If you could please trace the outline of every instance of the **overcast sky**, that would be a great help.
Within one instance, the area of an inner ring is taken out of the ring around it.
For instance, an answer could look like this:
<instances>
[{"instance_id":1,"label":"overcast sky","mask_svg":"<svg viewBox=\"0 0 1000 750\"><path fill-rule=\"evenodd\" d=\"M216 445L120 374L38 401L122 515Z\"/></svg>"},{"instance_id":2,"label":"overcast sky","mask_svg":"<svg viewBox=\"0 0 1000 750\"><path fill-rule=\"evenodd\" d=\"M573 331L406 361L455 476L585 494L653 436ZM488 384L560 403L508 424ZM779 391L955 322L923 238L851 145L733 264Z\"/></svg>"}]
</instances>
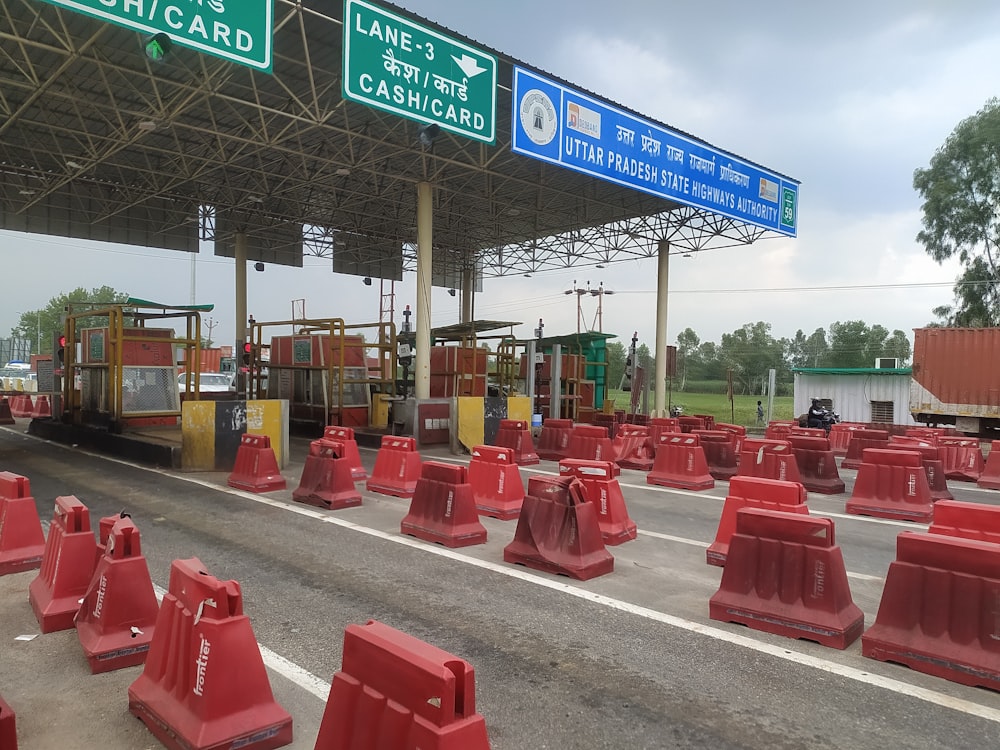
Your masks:
<instances>
[{"instance_id":1,"label":"overcast sky","mask_svg":"<svg viewBox=\"0 0 1000 750\"><path fill-rule=\"evenodd\" d=\"M776 338L856 318L907 332L933 321L933 307L950 302L958 265L937 266L916 242L921 217L919 197L912 188L912 170L925 166L956 125L998 94L997 52L1000 48L1000 5L993 0L847 0L834 5L787 0L670 2L659 0L458 2L454 0L402 0L401 6L610 100L801 181L797 239L768 239L751 246L671 258L668 343L687 326L708 342L749 322L768 321ZM215 303L213 339L226 344L233 339L233 262L202 252L194 263L184 254L0 232L5 270L19 269L16 283L5 283L0 298L0 336L7 336L22 311L36 309L61 292L104 285L169 304L200 303ZM602 284L617 294L604 298L604 330L630 340L633 329L652 349L655 330L655 259L506 280L486 279L476 302L476 317L524 321L516 334L527 338L541 316L547 336L577 330L576 298L561 294L570 287ZM304 299L309 317L341 317L359 323L379 320L379 287L364 287L358 278L331 274L329 260L306 258L304 270L269 266L264 273L248 272L248 308L259 321L291 318L293 300ZM434 290L432 326L458 321L458 299ZM397 309L413 303L414 273L397 286ZM595 326L595 299L585 299L584 327Z\"/></svg>"}]
</instances>

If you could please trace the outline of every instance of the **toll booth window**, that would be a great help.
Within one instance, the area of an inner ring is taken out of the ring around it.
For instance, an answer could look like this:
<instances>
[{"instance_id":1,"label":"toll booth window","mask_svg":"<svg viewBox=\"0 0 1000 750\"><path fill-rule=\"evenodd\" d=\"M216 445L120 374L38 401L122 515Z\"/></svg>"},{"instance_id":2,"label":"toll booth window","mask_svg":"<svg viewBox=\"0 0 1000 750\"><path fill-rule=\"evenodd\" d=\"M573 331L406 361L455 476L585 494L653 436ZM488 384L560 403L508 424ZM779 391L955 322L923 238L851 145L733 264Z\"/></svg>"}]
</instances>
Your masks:
<instances>
[{"instance_id":1,"label":"toll booth window","mask_svg":"<svg viewBox=\"0 0 1000 750\"><path fill-rule=\"evenodd\" d=\"M179 396L173 369L168 367L123 367L122 372L122 407L124 412L128 413L180 411Z\"/></svg>"}]
</instances>

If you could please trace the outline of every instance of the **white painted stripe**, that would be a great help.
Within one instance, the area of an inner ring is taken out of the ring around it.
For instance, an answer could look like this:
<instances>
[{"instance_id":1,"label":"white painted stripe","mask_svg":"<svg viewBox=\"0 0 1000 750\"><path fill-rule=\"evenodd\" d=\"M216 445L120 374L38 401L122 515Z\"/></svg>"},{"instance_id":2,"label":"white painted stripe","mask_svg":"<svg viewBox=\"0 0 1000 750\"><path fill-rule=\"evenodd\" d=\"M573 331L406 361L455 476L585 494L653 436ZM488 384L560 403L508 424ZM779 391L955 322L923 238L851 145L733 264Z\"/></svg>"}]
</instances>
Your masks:
<instances>
[{"instance_id":1,"label":"white painted stripe","mask_svg":"<svg viewBox=\"0 0 1000 750\"><path fill-rule=\"evenodd\" d=\"M267 667L318 698L325 703L328 699L331 685L258 642L263 662ZM162 602L166 590L159 586L154 584L154 590L158 601Z\"/></svg>"},{"instance_id":2,"label":"white painted stripe","mask_svg":"<svg viewBox=\"0 0 1000 750\"><path fill-rule=\"evenodd\" d=\"M90 455L123 465L192 483L259 503L310 517L387 541L474 566L600 605L797 664L893 692L1000 724L1000 710L814 656L750 638L741 634L727 631L585 590L556 579L545 578L520 569L470 557L437 545L431 545L409 537L383 532L331 515L325 515L317 509L296 505L158 469L139 465L116 458L90 453ZM296 670L287 678L314 695L321 693L324 701L330 685L288 661ZM262 652L274 653L262 646Z\"/></svg>"}]
</instances>

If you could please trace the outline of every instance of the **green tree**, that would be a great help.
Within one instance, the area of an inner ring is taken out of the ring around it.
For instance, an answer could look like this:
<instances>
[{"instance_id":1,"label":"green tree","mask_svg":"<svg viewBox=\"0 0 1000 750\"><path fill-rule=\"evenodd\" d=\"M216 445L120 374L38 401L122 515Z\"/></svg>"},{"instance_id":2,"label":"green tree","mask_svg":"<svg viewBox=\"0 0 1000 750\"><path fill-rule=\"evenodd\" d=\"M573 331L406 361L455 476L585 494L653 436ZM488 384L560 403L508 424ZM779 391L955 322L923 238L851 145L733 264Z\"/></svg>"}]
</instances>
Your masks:
<instances>
[{"instance_id":1,"label":"green tree","mask_svg":"<svg viewBox=\"0 0 1000 750\"><path fill-rule=\"evenodd\" d=\"M696 333L689 327L679 333L677 337L677 374L679 377L678 389L684 391L686 384L692 357L696 359L700 340Z\"/></svg>"},{"instance_id":2,"label":"green tree","mask_svg":"<svg viewBox=\"0 0 1000 750\"><path fill-rule=\"evenodd\" d=\"M786 351L786 358L790 368L815 368L823 365L828 354L829 349L826 339L826 331L822 328L817 328L808 338L800 328L792 339L788 340Z\"/></svg>"},{"instance_id":3,"label":"green tree","mask_svg":"<svg viewBox=\"0 0 1000 750\"><path fill-rule=\"evenodd\" d=\"M52 336L64 330L63 319L68 305L80 305L84 303L105 304L124 303L129 297L128 293L119 292L108 286L87 290L81 287L53 298L42 308L21 313L18 324L11 329L11 335L16 338L28 339L34 342L33 349L34 353L47 353ZM78 328L87 327L99 327L107 324L106 318L96 317L81 319L78 323ZM39 332L42 338L39 342Z\"/></svg>"},{"instance_id":4,"label":"green tree","mask_svg":"<svg viewBox=\"0 0 1000 750\"><path fill-rule=\"evenodd\" d=\"M960 122L932 158L928 168L915 170L912 184L923 200L923 228L916 237L927 253L938 262L957 256L965 267L955 286L955 305L935 309L948 325L996 325L1000 317L998 266L1000 259L1000 106L1000 100L993 98L978 113Z\"/></svg>"},{"instance_id":5,"label":"green tree","mask_svg":"<svg viewBox=\"0 0 1000 750\"><path fill-rule=\"evenodd\" d=\"M625 371L626 355L626 350L624 344L618 340L609 340L606 345L606 353L608 365L607 370L607 387L615 389L619 388Z\"/></svg>"},{"instance_id":6,"label":"green tree","mask_svg":"<svg viewBox=\"0 0 1000 750\"><path fill-rule=\"evenodd\" d=\"M897 357L905 361L910 357L911 350L909 341L905 333L898 329L890 333L885 327L878 324L871 326L862 321L833 322L830 326L830 350L825 366L839 368L871 368L876 358L883 357Z\"/></svg>"},{"instance_id":7,"label":"green tree","mask_svg":"<svg viewBox=\"0 0 1000 750\"><path fill-rule=\"evenodd\" d=\"M784 346L771 335L771 325L763 321L753 323L748 323L731 334L723 334L720 345L720 352L726 367L733 369L734 385L734 392L751 393L763 393L766 388L770 368L776 370L778 381L787 377L787 369Z\"/></svg>"}]
</instances>

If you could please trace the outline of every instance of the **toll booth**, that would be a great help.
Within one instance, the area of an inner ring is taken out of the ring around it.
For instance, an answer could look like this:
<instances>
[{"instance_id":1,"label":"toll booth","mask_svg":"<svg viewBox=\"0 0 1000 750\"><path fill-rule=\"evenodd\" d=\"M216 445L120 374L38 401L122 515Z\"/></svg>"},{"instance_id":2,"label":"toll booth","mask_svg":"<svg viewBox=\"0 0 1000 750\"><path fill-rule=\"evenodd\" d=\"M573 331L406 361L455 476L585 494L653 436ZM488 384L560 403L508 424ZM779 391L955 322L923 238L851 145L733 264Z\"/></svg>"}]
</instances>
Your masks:
<instances>
[{"instance_id":1,"label":"toll booth","mask_svg":"<svg viewBox=\"0 0 1000 750\"><path fill-rule=\"evenodd\" d=\"M396 350L395 327L393 323L348 325L341 319L256 322L251 327L249 361L246 365L248 390L252 398L286 399L289 403L289 421L303 431L316 432L328 425L352 427L386 427L388 404L395 394L396 370ZM290 325L299 330L291 335L270 335L270 360L265 364L258 355L264 348L265 333L272 327Z\"/></svg>"},{"instance_id":2,"label":"toll booth","mask_svg":"<svg viewBox=\"0 0 1000 750\"><path fill-rule=\"evenodd\" d=\"M595 413L601 411L607 392L607 359L606 342L615 335L593 332L543 338L535 340L535 413L582 422L593 422ZM526 356L521 356L519 363L519 378L527 381L529 364ZM558 410L553 409L553 400L558 400Z\"/></svg>"},{"instance_id":3,"label":"toll booth","mask_svg":"<svg viewBox=\"0 0 1000 750\"><path fill-rule=\"evenodd\" d=\"M181 411L174 350L180 346L192 361L200 360L200 310L189 308L179 309L156 306L139 300L129 300L127 304L102 307L84 305L70 310L66 320L62 391L63 401L61 417L64 421L118 432L130 428L152 426L174 426L178 424ZM147 327L148 322L179 317L186 323L186 334L178 337L173 328ZM90 328L96 322L105 324ZM211 306L198 306L211 311Z\"/></svg>"}]
</instances>

